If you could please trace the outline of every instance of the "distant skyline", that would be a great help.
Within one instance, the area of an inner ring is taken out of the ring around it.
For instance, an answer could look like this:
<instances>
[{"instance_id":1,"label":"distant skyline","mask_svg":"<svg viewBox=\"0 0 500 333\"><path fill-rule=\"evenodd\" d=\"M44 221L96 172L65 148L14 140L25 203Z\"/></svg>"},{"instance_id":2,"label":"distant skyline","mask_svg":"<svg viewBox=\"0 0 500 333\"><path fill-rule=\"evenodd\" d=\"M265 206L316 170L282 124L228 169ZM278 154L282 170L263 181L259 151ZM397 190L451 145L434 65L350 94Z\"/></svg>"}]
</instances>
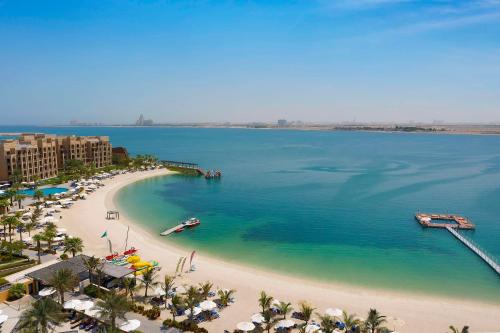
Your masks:
<instances>
[{"instance_id":1,"label":"distant skyline","mask_svg":"<svg viewBox=\"0 0 500 333\"><path fill-rule=\"evenodd\" d=\"M98 1L55 0L51 1L0 0L0 125L19 124L34 125L67 124L72 120L91 123L133 124L141 114L157 123L210 122L274 122L281 119L328 123L352 121L365 122L500 122L500 0L436 1L393 0L229 1L168 1L164 0Z\"/></svg>"}]
</instances>

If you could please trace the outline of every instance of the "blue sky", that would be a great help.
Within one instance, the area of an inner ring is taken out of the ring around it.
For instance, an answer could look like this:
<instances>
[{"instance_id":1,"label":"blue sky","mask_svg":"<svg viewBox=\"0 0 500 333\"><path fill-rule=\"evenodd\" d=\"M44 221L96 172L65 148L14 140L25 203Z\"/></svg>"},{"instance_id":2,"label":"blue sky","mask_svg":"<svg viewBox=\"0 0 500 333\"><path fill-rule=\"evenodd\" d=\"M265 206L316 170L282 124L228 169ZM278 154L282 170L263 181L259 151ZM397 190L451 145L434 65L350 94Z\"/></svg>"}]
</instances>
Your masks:
<instances>
[{"instance_id":1,"label":"blue sky","mask_svg":"<svg viewBox=\"0 0 500 333\"><path fill-rule=\"evenodd\" d=\"M231 1L201 1L133 0L99 1L71 0L49 1L0 0L0 124L40 124L63 123L73 120L121 123L132 122L141 114L162 122L217 121L274 121L279 118L319 122L358 121L500 121L500 0L436 1L389 0Z\"/></svg>"}]
</instances>

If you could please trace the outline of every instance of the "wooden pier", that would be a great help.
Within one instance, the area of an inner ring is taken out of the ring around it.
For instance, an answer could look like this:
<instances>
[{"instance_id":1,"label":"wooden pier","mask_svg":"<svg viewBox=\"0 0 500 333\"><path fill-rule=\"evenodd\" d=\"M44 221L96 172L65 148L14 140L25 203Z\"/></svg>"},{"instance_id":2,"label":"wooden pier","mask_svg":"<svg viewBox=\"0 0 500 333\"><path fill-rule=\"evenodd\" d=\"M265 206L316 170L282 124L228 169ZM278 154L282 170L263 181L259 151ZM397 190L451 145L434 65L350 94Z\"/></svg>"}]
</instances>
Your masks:
<instances>
[{"instance_id":1,"label":"wooden pier","mask_svg":"<svg viewBox=\"0 0 500 333\"><path fill-rule=\"evenodd\" d=\"M477 246L472 243L473 242L469 240L455 230L457 228L453 228L447 225L446 229L454 236L466 246L475 253L484 261L494 270L500 275L500 265L494 259L490 257L485 253Z\"/></svg>"},{"instance_id":2,"label":"wooden pier","mask_svg":"<svg viewBox=\"0 0 500 333\"><path fill-rule=\"evenodd\" d=\"M191 170L198 175L200 175L208 179L215 178L220 178L222 174L221 173L220 171L205 170L201 168L198 164L189 162L172 161L164 160L160 162L168 168L169 167L170 167L187 170Z\"/></svg>"},{"instance_id":3,"label":"wooden pier","mask_svg":"<svg viewBox=\"0 0 500 333\"><path fill-rule=\"evenodd\" d=\"M430 228L446 228L463 229L470 230L475 229L475 225L468 219L464 217L458 215L452 214L436 214L418 213L414 215L416 219L422 226ZM446 221L444 222L433 222L435 221Z\"/></svg>"},{"instance_id":4,"label":"wooden pier","mask_svg":"<svg viewBox=\"0 0 500 333\"><path fill-rule=\"evenodd\" d=\"M170 235L170 234L175 232L176 230L184 227L184 225L182 224L180 224L176 226L171 228L167 229L159 234L162 236L166 236Z\"/></svg>"}]
</instances>

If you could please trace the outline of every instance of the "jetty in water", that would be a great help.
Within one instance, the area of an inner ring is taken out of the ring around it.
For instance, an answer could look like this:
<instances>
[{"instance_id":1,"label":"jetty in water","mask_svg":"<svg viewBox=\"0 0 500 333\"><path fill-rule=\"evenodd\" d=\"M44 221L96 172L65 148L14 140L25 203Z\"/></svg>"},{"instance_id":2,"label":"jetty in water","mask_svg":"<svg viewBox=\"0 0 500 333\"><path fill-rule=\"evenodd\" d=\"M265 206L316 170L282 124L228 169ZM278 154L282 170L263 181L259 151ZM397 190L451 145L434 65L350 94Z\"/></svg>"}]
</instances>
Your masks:
<instances>
[{"instance_id":1,"label":"jetty in water","mask_svg":"<svg viewBox=\"0 0 500 333\"><path fill-rule=\"evenodd\" d=\"M171 161L164 160L160 162L168 168L169 167L177 169L192 171L193 173L204 177L207 179L217 179L222 177L222 172L219 170L205 170L201 168L198 164L189 162Z\"/></svg>"},{"instance_id":2,"label":"jetty in water","mask_svg":"<svg viewBox=\"0 0 500 333\"><path fill-rule=\"evenodd\" d=\"M463 234L459 233L459 230L474 230L475 226L469 219L455 214L440 214L418 213L414 215L419 224L427 228L440 228L445 229L468 248L477 255L498 274L500 275L500 266L496 260L496 259L489 255L470 239L466 238Z\"/></svg>"},{"instance_id":3,"label":"jetty in water","mask_svg":"<svg viewBox=\"0 0 500 333\"><path fill-rule=\"evenodd\" d=\"M458 215L452 214L434 214L422 213L418 213L414 216L420 224L425 227L434 228L447 228L447 227L459 229L465 229L470 230L475 229L475 225L468 219L464 217Z\"/></svg>"}]
</instances>

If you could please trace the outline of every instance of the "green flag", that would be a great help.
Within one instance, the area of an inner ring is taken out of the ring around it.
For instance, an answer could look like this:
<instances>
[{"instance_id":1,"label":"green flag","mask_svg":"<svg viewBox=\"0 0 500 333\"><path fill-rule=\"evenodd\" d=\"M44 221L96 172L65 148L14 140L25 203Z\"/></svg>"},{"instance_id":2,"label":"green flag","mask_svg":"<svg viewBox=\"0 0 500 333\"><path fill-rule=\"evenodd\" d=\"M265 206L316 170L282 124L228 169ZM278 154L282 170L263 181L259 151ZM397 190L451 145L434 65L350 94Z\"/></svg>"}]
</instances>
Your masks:
<instances>
[{"instance_id":1,"label":"green flag","mask_svg":"<svg viewBox=\"0 0 500 333\"><path fill-rule=\"evenodd\" d=\"M107 231L105 231L101 236L101 238L107 237Z\"/></svg>"}]
</instances>

